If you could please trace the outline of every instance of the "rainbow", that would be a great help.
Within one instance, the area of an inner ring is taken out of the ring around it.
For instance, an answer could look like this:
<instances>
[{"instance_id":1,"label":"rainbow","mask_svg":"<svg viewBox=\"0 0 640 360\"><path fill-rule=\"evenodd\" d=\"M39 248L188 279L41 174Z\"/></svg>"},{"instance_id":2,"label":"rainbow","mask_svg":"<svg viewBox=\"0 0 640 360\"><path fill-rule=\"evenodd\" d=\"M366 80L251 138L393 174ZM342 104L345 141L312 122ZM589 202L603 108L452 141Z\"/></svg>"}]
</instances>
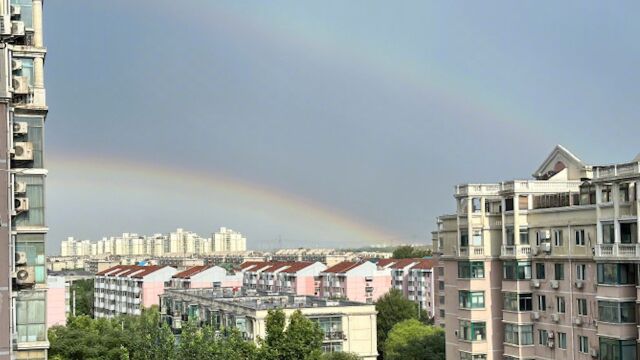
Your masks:
<instances>
[{"instance_id":1,"label":"rainbow","mask_svg":"<svg viewBox=\"0 0 640 360\"><path fill-rule=\"evenodd\" d=\"M130 159L104 158L97 156L80 157L58 153L51 153L48 158L49 176L64 175L66 186L77 188L84 188L94 191L98 189L104 190L114 186L110 179L117 177L135 178L140 181L127 182L127 186L117 187L118 192L139 193L153 190L152 182L173 185L174 182L191 186L200 186L209 190L223 193L232 198L242 198L264 204L269 208L280 209L291 215L293 218L282 219L283 222L295 221L295 215L303 215L321 224L327 229L332 229L351 236L351 239L339 239L354 244L400 244L400 237L373 224L364 221L354 216L312 200L261 185L230 177L224 174L211 172L200 169L185 169L178 166L171 167L152 164L148 162L138 162Z\"/></svg>"}]
</instances>

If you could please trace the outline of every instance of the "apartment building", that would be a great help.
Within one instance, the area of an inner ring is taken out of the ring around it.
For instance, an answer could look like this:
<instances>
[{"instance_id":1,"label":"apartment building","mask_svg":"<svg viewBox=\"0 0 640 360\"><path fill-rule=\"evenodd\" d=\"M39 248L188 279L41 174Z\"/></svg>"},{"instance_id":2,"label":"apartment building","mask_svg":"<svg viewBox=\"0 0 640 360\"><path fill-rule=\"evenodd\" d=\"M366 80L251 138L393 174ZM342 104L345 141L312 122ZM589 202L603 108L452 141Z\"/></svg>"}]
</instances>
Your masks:
<instances>
[{"instance_id":1,"label":"apartment building","mask_svg":"<svg viewBox=\"0 0 640 360\"><path fill-rule=\"evenodd\" d=\"M298 262L248 262L240 265L240 270L243 280L243 286L248 289L255 289L267 292L274 292L291 293L299 295L319 295L320 279L318 275L328 267L320 262Z\"/></svg>"},{"instance_id":2,"label":"apartment building","mask_svg":"<svg viewBox=\"0 0 640 360\"><path fill-rule=\"evenodd\" d=\"M320 296L324 298L347 299L354 301L369 303L373 303L381 296L387 293L391 287L391 268L378 267L375 263L367 261L363 262L347 262L339 263L326 269L320 273Z\"/></svg>"},{"instance_id":3,"label":"apartment building","mask_svg":"<svg viewBox=\"0 0 640 360\"><path fill-rule=\"evenodd\" d=\"M252 341L266 337L266 317L270 309L282 309L288 319L297 310L313 321L317 322L325 334L322 347L325 352L336 352L340 351L356 353L361 359L372 360L377 358L376 310L374 305L345 301L334 301L308 296L299 296L287 294L269 294L252 291L234 292L223 289L202 289L182 290L170 289L161 295L160 308L162 319L168 323L176 333L180 333L183 322L191 320L203 325L210 325L219 330L230 327L238 329L245 339Z\"/></svg>"},{"instance_id":4,"label":"apartment building","mask_svg":"<svg viewBox=\"0 0 640 360\"><path fill-rule=\"evenodd\" d=\"M211 266L204 265L200 266L195 266L180 272L179 272L172 276L171 283L171 288L182 289L208 288L212 287L217 288L225 287L238 288L242 287L242 274L237 274L229 275L224 268L217 266Z\"/></svg>"},{"instance_id":5,"label":"apartment building","mask_svg":"<svg viewBox=\"0 0 640 360\"><path fill-rule=\"evenodd\" d=\"M246 251L246 238L240 233L224 227L221 227L218 232L212 234L212 252L229 252Z\"/></svg>"},{"instance_id":6,"label":"apartment building","mask_svg":"<svg viewBox=\"0 0 640 360\"><path fill-rule=\"evenodd\" d=\"M66 325L66 319L71 310L71 305L70 282L67 281L64 276L53 276L49 275L47 278L47 300L46 305L47 323L47 327L57 326L59 325L63 326Z\"/></svg>"},{"instance_id":7,"label":"apartment building","mask_svg":"<svg viewBox=\"0 0 640 360\"><path fill-rule=\"evenodd\" d=\"M165 284L169 282L176 273L177 269L167 266L151 265L147 266L129 265L119 265L96 274L94 286L94 317L112 317L123 314L134 315L140 315L142 307L146 308L159 304L157 297L165 291Z\"/></svg>"},{"instance_id":8,"label":"apartment building","mask_svg":"<svg viewBox=\"0 0 640 360\"><path fill-rule=\"evenodd\" d=\"M0 182L4 190L0 194L0 250L0 352L0 359L45 359L47 355L46 296L45 239L47 228L45 217L44 189L47 172L45 168L43 143L45 119L47 115L44 82L44 60L46 52L43 42L42 18L43 14L42 0L0 0L0 149L0 164Z\"/></svg>"},{"instance_id":9,"label":"apartment building","mask_svg":"<svg viewBox=\"0 0 640 360\"><path fill-rule=\"evenodd\" d=\"M360 251L356 252L327 248L299 248L295 249L280 249L270 254L266 254L266 258L270 261L295 261L318 262L324 263L329 267L344 261L353 261L358 262L370 259L386 259L391 257L393 253L370 251Z\"/></svg>"},{"instance_id":10,"label":"apartment building","mask_svg":"<svg viewBox=\"0 0 640 360\"><path fill-rule=\"evenodd\" d=\"M557 146L534 173L533 179L508 181L490 184L464 184L455 187L456 213L438 217L438 229L434 234L440 259L436 293L438 300L437 322L445 325L447 358L474 359L636 359L638 334L636 307L639 297L636 289L640 245L638 241L638 213L640 206L637 190L640 183L640 157L629 163L604 166L587 165L562 146Z\"/></svg>"}]
</instances>

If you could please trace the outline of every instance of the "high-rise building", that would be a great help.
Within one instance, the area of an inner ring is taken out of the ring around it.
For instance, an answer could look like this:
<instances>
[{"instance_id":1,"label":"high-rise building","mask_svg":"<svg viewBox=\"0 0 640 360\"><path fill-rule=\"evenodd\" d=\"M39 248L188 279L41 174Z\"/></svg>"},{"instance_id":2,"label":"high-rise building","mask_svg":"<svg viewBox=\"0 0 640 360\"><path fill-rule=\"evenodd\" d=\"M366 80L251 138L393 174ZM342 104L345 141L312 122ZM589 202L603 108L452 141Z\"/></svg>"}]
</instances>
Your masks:
<instances>
[{"instance_id":1,"label":"high-rise building","mask_svg":"<svg viewBox=\"0 0 640 360\"><path fill-rule=\"evenodd\" d=\"M222 226L219 231L212 235L213 241L213 252L227 252L242 251L246 251L246 238L243 237L242 234L226 228Z\"/></svg>"},{"instance_id":2,"label":"high-rise building","mask_svg":"<svg viewBox=\"0 0 640 360\"><path fill-rule=\"evenodd\" d=\"M438 300L437 323L445 325L447 358L469 360L556 359L636 359L638 335L636 308L640 295L637 290L640 253L638 217L640 210L640 157L628 163L603 166L589 166L561 146L557 146L534 173L534 179L508 181L489 184L464 184L455 187L456 213L439 217L438 228L434 236L442 270L438 270Z\"/></svg>"},{"instance_id":3,"label":"high-rise building","mask_svg":"<svg viewBox=\"0 0 640 360\"><path fill-rule=\"evenodd\" d=\"M0 194L0 275L0 359L46 359L48 344L46 332L46 305L45 236L47 229L45 221L44 190L46 171L44 167L43 145L44 125L47 112L44 84L44 61L46 50L43 44L42 17L42 0L0 0L0 149L0 183L3 190Z\"/></svg>"}]
</instances>

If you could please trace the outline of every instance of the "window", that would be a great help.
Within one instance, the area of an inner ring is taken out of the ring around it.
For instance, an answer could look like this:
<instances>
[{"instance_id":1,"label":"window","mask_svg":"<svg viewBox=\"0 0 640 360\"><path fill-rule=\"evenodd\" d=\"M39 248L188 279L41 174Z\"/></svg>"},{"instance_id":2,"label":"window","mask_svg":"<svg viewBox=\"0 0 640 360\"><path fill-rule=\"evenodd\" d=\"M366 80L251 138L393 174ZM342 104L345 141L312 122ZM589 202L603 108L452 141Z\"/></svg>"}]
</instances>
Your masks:
<instances>
[{"instance_id":1,"label":"window","mask_svg":"<svg viewBox=\"0 0 640 360\"><path fill-rule=\"evenodd\" d=\"M619 340L610 338L600 337L599 340L600 359L607 360L611 359L613 360L617 360L636 359L636 340ZM586 344L588 348L588 341Z\"/></svg>"},{"instance_id":2,"label":"window","mask_svg":"<svg viewBox=\"0 0 640 360\"><path fill-rule=\"evenodd\" d=\"M482 230L473 230L473 234L472 243L473 246L482 246L483 244L483 235Z\"/></svg>"},{"instance_id":3,"label":"window","mask_svg":"<svg viewBox=\"0 0 640 360\"><path fill-rule=\"evenodd\" d=\"M521 227L519 230L519 234L520 244L529 244L529 237L528 228L524 227Z\"/></svg>"},{"instance_id":4,"label":"window","mask_svg":"<svg viewBox=\"0 0 640 360\"><path fill-rule=\"evenodd\" d=\"M554 279L557 280L564 280L564 264L562 263L557 263L555 264L554 265Z\"/></svg>"},{"instance_id":5,"label":"window","mask_svg":"<svg viewBox=\"0 0 640 360\"><path fill-rule=\"evenodd\" d=\"M612 244L615 242L614 227L613 223L603 223L602 225L603 237L603 243L608 244Z\"/></svg>"},{"instance_id":6,"label":"window","mask_svg":"<svg viewBox=\"0 0 640 360\"><path fill-rule=\"evenodd\" d=\"M563 245L563 234L562 230L554 230L553 233L554 242L554 246L558 247L562 247Z\"/></svg>"},{"instance_id":7,"label":"window","mask_svg":"<svg viewBox=\"0 0 640 360\"><path fill-rule=\"evenodd\" d=\"M557 298L556 296L556 303L557 307L556 308L558 313L565 313L566 311L566 305L565 298L563 297L558 296Z\"/></svg>"},{"instance_id":8,"label":"window","mask_svg":"<svg viewBox=\"0 0 640 360\"><path fill-rule=\"evenodd\" d=\"M459 307L465 309L475 309L484 308L485 304L484 295L484 291L475 292L465 291L459 291Z\"/></svg>"},{"instance_id":9,"label":"window","mask_svg":"<svg viewBox=\"0 0 640 360\"><path fill-rule=\"evenodd\" d=\"M603 301L598 301L598 317L599 321L614 323L636 323L635 308L635 302L625 302Z\"/></svg>"},{"instance_id":10,"label":"window","mask_svg":"<svg viewBox=\"0 0 640 360\"><path fill-rule=\"evenodd\" d=\"M16 57L16 60L19 60L21 62L21 66L19 69L13 70L13 76L16 77L18 76L27 78L26 79L31 88L34 86L34 59L32 58Z\"/></svg>"},{"instance_id":11,"label":"window","mask_svg":"<svg viewBox=\"0 0 640 360\"><path fill-rule=\"evenodd\" d=\"M525 261L505 261L503 264L503 272L504 280L531 280L531 262Z\"/></svg>"},{"instance_id":12,"label":"window","mask_svg":"<svg viewBox=\"0 0 640 360\"><path fill-rule=\"evenodd\" d=\"M541 345L547 346L548 344L548 334L547 330L540 329L539 331L538 329L539 337L539 342L537 342Z\"/></svg>"},{"instance_id":13,"label":"window","mask_svg":"<svg viewBox=\"0 0 640 360\"><path fill-rule=\"evenodd\" d=\"M513 228L507 228L506 231L506 244L507 246L511 246L515 245L514 231Z\"/></svg>"},{"instance_id":14,"label":"window","mask_svg":"<svg viewBox=\"0 0 640 360\"><path fill-rule=\"evenodd\" d=\"M579 343L578 351L582 353L588 353L589 351L588 337L584 336L578 336L578 345Z\"/></svg>"},{"instance_id":15,"label":"window","mask_svg":"<svg viewBox=\"0 0 640 360\"><path fill-rule=\"evenodd\" d=\"M637 225L634 221L634 223L625 222L619 224L620 228L620 242L624 244L637 243Z\"/></svg>"},{"instance_id":16,"label":"window","mask_svg":"<svg viewBox=\"0 0 640 360\"><path fill-rule=\"evenodd\" d=\"M546 296L544 295L538 295L538 310L541 311L546 311Z\"/></svg>"},{"instance_id":17,"label":"window","mask_svg":"<svg viewBox=\"0 0 640 360\"><path fill-rule=\"evenodd\" d=\"M533 345L533 325L523 325L511 324L507 323L505 326L505 343L517 345Z\"/></svg>"},{"instance_id":18,"label":"window","mask_svg":"<svg viewBox=\"0 0 640 360\"><path fill-rule=\"evenodd\" d=\"M543 263L536 263L536 279L545 279L545 264Z\"/></svg>"},{"instance_id":19,"label":"window","mask_svg":"<svg viewBox=\"0 0 640 360\"><path fill-rule=\"evenodd\" d=\"M588 315L587 310L587 300L583 298L578 298L577 301L577 307L578 315L580 315L584 316Z\"/></svg>"},{"instance_id":20,"label":"window","mask_svg":"<svg viewBox=\"0 0 640 360\"><path fill-rule=\"evenodd\" d=\"M16 321L18 337L18 342L33 342L46 340L45 293L38 291L20 291L16 303Z\"/></svg>"},{"instance_id":21,"label":"window","mask_svg":"<svg viewBox=\"0 0 640 360\"><path fill-rule=\"evenodd\" d=\"M45 239L43 234L19 234L15 236L16 246L16 251L24 252L27 257L27 266L34 268L35 282L38 284L43 284L46 282L45 259L45 247L44 243Z\"/></svg>"},{"instance_id":22,"label":"window","mask_svg":"<svg viewBox=\"0 0 640 360\"><path fill-rule=\"evenodd\" d=\"M576 278L577 280L584 281L586 278L586 264L579 264L577 265L576 266Z\"/></svg>"},{"instance_id":23,"label":"window","mask_svg":"<svg viewBox=\"0 0 640 360\"><path fill-rule=\"evenodd\" d=\"M11 0L10 3L12 5L20 5L20 15L19 20L25 23L25 28L29 29L33 29L33 4L32 0Z\"/></svg>"},{"instance_id":24,"label":"window","mask_svg":"<svg viewBox=\"0 0 640 360\"><path fill-rule=\"evenodd\" d=\"M558 332L558 348L563 349L567 349L567 334L562 332Z\"/></svg>"},{"instance_id":25,"label":"window","mask_svg":"<svg viewBox=\"0 0 640 360\"><path fill-rule=\"evenodd\" d=\"M472 210L474 213L478 213L481 212L481 199L479 198L473 198L472 201Z\"/></svg>"},{"instance_id":26,"label":"window","mask_svg":"<svg viewBox=\"0 0 640 360\"><path fill-rule=\"evenodd\" d=\"M466 229L460 229L460 246L463 247L467 247L469 246L468 237L468 230Z\"/></svg>"},{"instance_id":27,"label":"window","mask_svg":"<svg viewBox=\"0 0 640 360\"><path fill-rule=\"evenodd\" d=\"M532 294L529 293L521 294L510 292L505 292L503 296L504 296L504 310L513 311L532 311Z\"/></svg>"},{"instance_id":28,"label":"window","mask_svg":"<svg viewBox=\"0 0 640 360\"><path fill-rule=\"evenodd\" d=\"M585 246L585 229L575 230L575 244L578 246Z\"/></svg>"},{"instance_id":29,"label":"window","mask_svg":"<svg viewBox=\"0 0 640 360\"><path fill-rule=\"evenodd\" d=\"M484 262L480 261L476 261L472 262L468 261L458 261L458 278L470 279L471 278L484 278Z\"/></svg>"},{"instance_id":30,"label":"window","mask_svg":"<svg viewBox=\"0 0 640 360\"><path fill-rule=\"evenodd\" d=\"M482 341L486 340L486 322L474 322L463 320L459 320L459 337L461 340L472 341Z\"/></svg>"},{"instance_id":31,"label":"window","mask_svg":"<svg viewBox=\"0 0 640 360\"><path fill-rule=\"evenodd\" d=\"M16 136L15 141L27 142L31 142L33 147L33 160L28 167L41 168L43 167L43 152L44 130L44 116L24 115L13 115L13 122L23 122L27 123L28 131L26 135ZM21 71L28 71L25 67L30 65L28 63L22 62L23 70ZM30 174L27 178L34 176Z\"/></svg>"},{"instance_id":32,"label":"window","mask_svg":"<svg viewBox=\"0 0 640 360\"><path fill-rule=\"evenodd\" d=\"M613 285L631 285L636 283L636 268L633 264L625 263L599 263L597 266L597 276L598 284Z\"/></svg>"},{"instance_id":33,"label":"window","mask_svg":"<svg viewBox=\"0 0 640 360\"><path fill-rule=\"evenodd\" d=\"M460 352L460 360L485 360L487 359L487 355L485 354L473 354L461 351Z\"/></svg>"}]
</instances>

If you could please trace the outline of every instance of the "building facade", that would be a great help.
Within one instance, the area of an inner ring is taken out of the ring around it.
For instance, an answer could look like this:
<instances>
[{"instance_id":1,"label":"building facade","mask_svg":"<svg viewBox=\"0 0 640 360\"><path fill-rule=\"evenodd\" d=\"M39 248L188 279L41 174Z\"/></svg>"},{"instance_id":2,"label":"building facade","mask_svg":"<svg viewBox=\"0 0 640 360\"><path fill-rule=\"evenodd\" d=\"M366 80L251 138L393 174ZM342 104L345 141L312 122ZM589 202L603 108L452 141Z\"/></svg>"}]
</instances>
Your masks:
<instances>
[{"instance_id":1,"label":"building facade","mask_svg":"<svg viewBox=\"0 0 640 360\"><path fill-rule=\"evenodd\" d=\"M266 338L266 319L269 309L282 309L288 319L297 310L313 321L317 322L325 334L322 347L325 352L336 352L340 351L356 353L361 359L372 360L377 359L376 311L374 305L345 301L331 301L309 296L298 296L282 294L267 294L255 292L236 292L224 290L206 289L180 290L170 289L161 295L160 308L162 318L171 326L175 333L179 333L183 323L190 320L205 325L210 325L219 330L230 327L238 329L245 339L252 341Z\"/></svg>"},{"instance_id":2,"label":"building facade","mask_svg":"<svg viewBox=\"0 0 640 360\"><path fill-rule=\"evenodd\" d=\"M324 298L345 299L367 303L372 303L391 289L391 268L380 267L372 262L366 261L364 262L342 262L328 268L320 273L320 296Z\"/></svg>"},{"instance_id":3,"label":"building facade","mask_svg":"<svg viewBox=\"0 0 640 360\"><path fill-rule=\"evenodd\" d=\"M246 238L240 233L224 227L221 227L219 231L213 234L212 235L212 242L213 252L231 252L246 251Z\"/></svg>"},{"instance_id":4,"label":"building facade","mask_svg":"<svg viewBox=\"0 0 640 360\"><path fill-rule=\"evenodd\" d=\"M195 266L180 272L172 276L171 283L171 288L182 289L211 288L240 288L242 285L242 274L236 274L230 275L224 268L217 266L210 266L204 265L202 266Z\"/></svg>"},{"instance_id":5,"label":"building facade","mask_svg":"<svg viewBox=\"0 0 640 360\"><path fill-rule=\"evenodd\" d=\"M630 163L610 166L592 166L586 164L561 146L557 146L536 171L532 180L517 180L491 184L466 184L455 187L456 214L440 216L434 238L440 258L436 294L438 300L437 323L445 325L447 358L481 360L490 359L636 359L638 334L636 315L637 289L637 265L639 257L638 214L640 203L637 191L640 175L638 159Z\"/></svg>"}]
</instances>

